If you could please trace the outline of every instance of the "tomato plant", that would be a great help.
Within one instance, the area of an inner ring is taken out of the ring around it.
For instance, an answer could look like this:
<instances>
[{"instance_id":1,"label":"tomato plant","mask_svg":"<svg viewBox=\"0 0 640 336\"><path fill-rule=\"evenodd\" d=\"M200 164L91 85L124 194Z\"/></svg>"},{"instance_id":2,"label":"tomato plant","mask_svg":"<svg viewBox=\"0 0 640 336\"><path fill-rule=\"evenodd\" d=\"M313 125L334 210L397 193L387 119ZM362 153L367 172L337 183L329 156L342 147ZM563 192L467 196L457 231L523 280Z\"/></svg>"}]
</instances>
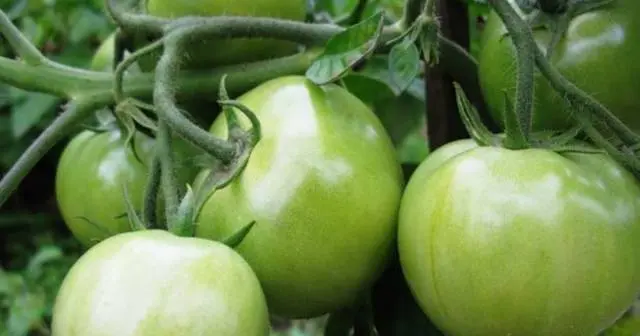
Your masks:
<instances>
[{"instance_id":1,"label":"tomato plant","mask_svg":"<svg viewBox=\"0 0 640 336\"><path fill-rule=\"evenodd\" d=\"M636 96L640 89L640 81L636 78L640 70L640 63L635 61L640 55L640 21L636 20L640 12L640 2L633 0L618 0L606 6L580 15L572 19L565 34L553 50L550 62L568 79L602 103L614 114L629 126L636 130L640 130L640 118L637 111L640 110L640 101ZM496 13L492 12L488 17L481 42L482 48L479 57L479 75L481 87L492 115L499 123L503 123L504 103L504 89L512 97L515 90L516 81L515 68L515 49L509 37L505 36L506 28ZM533 127L537 130L561 130L571 125L570 112L561 95L554 90L543 76L537 75L535 83L535 109L533 117ZM552 35L548 29L538 28L534 30L536 41L544 50L548 44Z\"/></svg>"},{"instance_id":2,"label":"tomato plant","mask_svg":"<svg viewBox=\"0 0 640 336\"><path fill-rule=\"evenodd\" d=\"M305 0L227 0L223 1L213 0L200 1L196 0L183 1L163 0L149 0L146 5L148 13L155 16L171 18L193 15L206 16L215 16L222 15L268 17L300 21L305 19L307 5ZM295 53L297 49L296 43L273 39L245 39L222 40L218 39L202 41L196 46L190 49L188 63L195 67L215 66L255 61L270 58L283 56Z\"/></svg>"},{"instance_id":3,"label":"tomato plant","mask_svg":"<svg viewBox=\"0 0 640 336\"><path fill-rule=\"evenodd\" d=\"M52 327L53 335L114 335L148 336L183 335L269 335L269 327L267 307L258 279L247 263L234 251L223 244L202 239L177 237L165 231L154 230L124 233L114 236L94 246L77 261L66 276L60 288L54 305Z\"/></svg>"},{"instance_id":4,"label":"tomato plant","mask_svg":"<svg viewBox=\"0 0 640 336\"><path fill-rule=\"evenodd\" d=\"M640 188L633 176L616 162L602 154L569 153L561 154L545 149L512 150L494 147L479 147L458 155L434 170L419 168L408 183L400 208L398 242L400 258L405 276L412 291L423 309L441 330L450 335L520 335L533 334L556 335L594 335L610 325L632 304L640 289L640 248L637 243L640 238ZM431 165L428 158L422 165Z\"/></svg>"},{"instance_id":5,"label":"tomato plant","mask_svg":"<svg viewBox=\"0 0 640 336\"><path fill-rule=\"evenodd\" d=\"M253 219L257 224L237 249L252 266L261 280L271 311L277 315L302 318L325 314L354 302L365 288L369 287L384 268L395 237L397 209L403 184L401 170L390 139L380 122L370 109L346 90L336 85L317 86L299 75L269 80L237 99L254 111L262 124L262 138L254 150L242 174L225 188L214 193L201 211L196 228L196 236L217 239L227 237ZM226 120L223 113L210 128L215 135L226 136Z\"/></svg>"}]
</instances>

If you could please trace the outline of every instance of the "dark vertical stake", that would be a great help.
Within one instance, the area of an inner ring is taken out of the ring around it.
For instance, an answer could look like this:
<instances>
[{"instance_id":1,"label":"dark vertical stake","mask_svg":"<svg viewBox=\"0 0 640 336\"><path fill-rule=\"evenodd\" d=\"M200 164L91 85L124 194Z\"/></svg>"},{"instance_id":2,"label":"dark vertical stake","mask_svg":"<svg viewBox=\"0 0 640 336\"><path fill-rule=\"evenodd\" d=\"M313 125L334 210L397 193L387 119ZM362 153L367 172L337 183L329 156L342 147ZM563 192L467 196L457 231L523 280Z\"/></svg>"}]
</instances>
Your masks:
<instances>
[{"instance_id":1,"label":"dark vertical stake","mask_svg":"<svg viewBox=\"0 0 640 336\"><path fill-rule=\"evenodd\" d=\"M455 93L453 87L453 80L439 64L426 72L427 120L427 129L430 149L433 150L453 140L469 137L460 118L456 103ZM469 45L469 26L467 5L460 1L446 0L437 0L437 11L441 24L442 34L468 49Z\"/></svg>"}]
</instances>

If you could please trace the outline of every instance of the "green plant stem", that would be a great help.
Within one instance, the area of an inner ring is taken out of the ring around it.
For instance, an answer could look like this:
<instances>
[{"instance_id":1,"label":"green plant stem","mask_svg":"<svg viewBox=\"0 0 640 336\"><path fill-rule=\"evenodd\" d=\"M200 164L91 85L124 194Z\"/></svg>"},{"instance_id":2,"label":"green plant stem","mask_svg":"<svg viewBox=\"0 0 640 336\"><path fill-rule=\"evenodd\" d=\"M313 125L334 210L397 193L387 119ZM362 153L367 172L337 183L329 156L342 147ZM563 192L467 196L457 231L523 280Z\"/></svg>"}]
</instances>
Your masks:
<instances>
[{"instance_id":1,"label":"green plant stem","mask_svg":"<svg viewBox=\"0 0 640 336\"><path fill-rule=\"evenodd\" d=\"M593 97L582 90L566 78L549 62L540 49L536 47L534 51L535 60L539 70L545 77L556 91L567 98L571 102L578 106L585 106L587 113L592 113L599 119L607 123L616 134L627 144L635 144L640 143L640 136L634 132L603 105ZM573 113L575 114L586 113L578 108ZM530 33L530 37L533 41L533 35Z\"/></svg>"},{"instance_id":2,"label":"green plant stem","mask_svg":"<svg viewBox=\"0 0 640 336\"><path fill-rule=\"evenodd\" d=\"M66 110L48 127L39 136L28 148L0 181L0 207L4 204L22 180L46 153L59 141L69 134L75 125L82 120L93 111L101 106L106 99L103 97L91 97L91 99L73 101L68 104Z\"/></svg>"},{"instance_id":3,"label":"green plant stem","mask_svg":"<svg viewBox=\"0 0 640 336\"><path fill-rule=\"evenodd\" d=\"M138 50L125 59L117 65L114 72L113 89L115 102L119 103L125 99L126 97L123 91L123 78L125 73L128 68L136 62L139 58L144 56L152 52L157 49L161 48L163 44L163 39L158 39L152 43Z\"/></svg>"},{"instance_id":4,"label":"green plant stem","mask_svg":"<svg viewBox=\"0 0 640 336\"><path fill-rule=\"evenodd\" d=\"M58 96L72 99L83 95L90 91L105 91L106 87L111 87L112 75L105 72L96 72L83 70L72 68L69 69L42 64L37 66L32 66L16 60L0 57L0 82L26 90L52 94Z\"/></svg>"},{"instance_id":5,"label":"green plant stem","mask_svg":"<svg viewBox=\"0 0 640 336\"><path fill-rule=\"evenodd\" d=\"M175 174L173 152L171 143L172 139L171 131L166 122L160 120L158 124L158 153L161 169L161 185L164 197L166 218L169 229L172 229L172 225L176 222L176 215L179 203L179 195L177 181Z\"/></svg>"},{"instance_id":6,"label":"green plant stem","mask_svg":"<svg viewBox=\"0 0 640 336\"><path fill-rule=\"evenodd\" d=\"M436 9L436 0L425 0L424 6L422 10L422 12L425 16L427 18L435 19Z\"/></svg>"},{"instance_id":7,"label":"green plant stem","mask_svg":"<svg viewBox=\"0 0 640 336\"><path fill-rule=\"evenodd\" d=\"M535 66L534 49L538 47L532 39L527 38L527 33L530 29L525 21L521 19L517 12L513 9L507 0L487 0L493 9L500 17L504 23L513 42L516 49L517 65L517 70L516 97L514 107L514 111L505 111L505 114L512 113L516 113L516 124L510 123L511 128L506 130L507 136L505 139L505 145L510 148L516 149L525 148L529 146L530 135L532 123L534 94L534 82Z\"/></svg>"},{"instance_id":8,"label":"green plant stem","mask_svg":"<svg viewBox=\"0 0 640 336\"><path fill-rule=\"evenodd\" d=\"M194 16L182 17L175 19L162 19L151 16L124 12L112 7L109 12L117 24L124 29L135 31L140 30L159 35L166 35L175 30L191 27L193 36L188 36L198 42L203 38L214 38L218 37L231 38L272 38L291 41L310 46L320 46L325 44L330 38L347 29L333 24L324 24L306 23L297 21L263 17L231 16L200 17ZM383 29L382 42L388 41L401 33L396 26L390 26Z\"/></svg>"},{"instance_id":9,"label":"green plant stem","mask_svg":"<svg viewBox=\"0 0 640 336\"><path fill-rule=\"evenodd\" d=\"M159 115L175 132L188 141L202 149L225 164L230 163L235 156L237 149L235 145L225 140L215 137L210 133L194 124L185 116L182 113L177 105L175 94L177 88L175 80L180 70L179 66L181 57L184 51L184 44L186 41L182 37L181 31L177 31L166 37L166 43L164 52L157 64L156 71L156 83L153 96L154 104Z\"/></svg>"},{"instance_id":10,"label":"green plant stem","mask_svg":"<svg viewBox=\"0 0 640 336\"><path fill-rule=\"evenodd\" d=\"M0 11L0 33L7 38L8 43L14 50L16 54L28 64L33 65L38 65L49 62L48 60L17 28L11 21L9 17L2 11Z\"/></svg>"},{"instance_id":11,"label":"green plant stem","mask_svg":"<svg viewBox=\"0 0 640 336\"><path fill-rule=\"evenodd\" d=\"M161 161L159 156L160 152L157 148L156 153L153 157L149 171L149 175L147 179L147 183L145 187L143 205L142 220L148 228L156 225L157 217L156 219L158 194L160 192L161 180Z\"/></svg>"}]
</instances>

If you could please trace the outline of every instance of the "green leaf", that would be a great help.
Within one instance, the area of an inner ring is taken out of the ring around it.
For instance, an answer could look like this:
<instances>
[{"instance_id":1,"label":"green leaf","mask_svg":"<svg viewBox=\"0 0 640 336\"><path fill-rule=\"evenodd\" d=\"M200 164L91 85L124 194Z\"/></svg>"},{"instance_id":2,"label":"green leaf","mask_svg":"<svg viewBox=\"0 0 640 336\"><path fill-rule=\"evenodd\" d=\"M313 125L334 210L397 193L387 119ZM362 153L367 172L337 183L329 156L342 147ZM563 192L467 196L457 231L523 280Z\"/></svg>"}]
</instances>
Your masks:
<instances>
[{"instance_id":1,"label":"green leaf","mask_svg":"<svg viewBox=\"0 0 640 336\"><path fill-rule=\"evenodd\" d=\"M49 245L47 246L41 246L37 252L30 260L27 266L26 271L26 275L31 279L37 279L43 272L43 266L48 263L59 260L63 257L63 253L61 249L54 245Z\"/></svg>"},{"instance_id":2,"label":"green leaf","mask_svg":"<svg viewBox=\"0 0 640 336\"><path fill-rule=\"evenodd\" d=\"M0 298L4 296L9 297L13 297L18 293L23 291L25 286L25 282L22 276L18 274L7 272L0 268Z\"/></svg>"},{"instance_id":3,"label":"green leaf","mask_svg":"<svg viewBox=\"0 0 640 336\"><path fill-rule=\"evenodd\" d=\"M353 66L373 53L379 41L383 25L383 17L381 13L377 13L331 38L327 43L325 50L313 63L309 68L306 73L307 78L319 85L325 84L339 79L345 75Z\"/></svg>"},{"instance_id":4,"label":"green leaf","mask_svg":"<svg viewBox=\"0 0 640 336\"><path fill-rule=\"evenodd\" d=\"M166 220L170 220L169 227L173 233L179 236L188 237L193 236L195 221L196 200L196 196L190 185L187 185L187 190L179 205L174 218L169 218Z\"/></svg>"},{"instance_id":5,"label":"green leaf","mask_svg":"<svg viewBox=\"0 0 640 336\"><path fill-rule=\"evenodd\" d=\"M389 66L389 57L385 55L375 55L368 60L363 67L356 72L354 72L343 78L343 82L349 91L357 96L362 100L369 103L375 103L380 101L392 99L403 94L403 92L394 82ZM425 92L425 84L423 79L419 77L413 77L411 83L404 91L413 97L424 103L426 101Z\"/></svg>"},{"instance_id":6,"label":"green leaf","mask_svg":"<svg viewBox=\"0 0 640 336\"><path fill-rule=\"evenodd\" d=\"M14 336L27 336L29 332L36 324L41 323L46 307L45 295L41 292L34 293L30 292L25 292L24 294L19 296L12 302L7 323L8 334Z\"/></svg>"},{"instance_id":7,"label":"green leaf","mask_svg":"<svg viewBox=\"0 0 640 336\"><path fill-rule=\"evenodd\" d=\"M70 14L70 22L72 22L68 36L72 43L79 43L94 35L98 34L106 24L104 16L96 14L95 12L86 7L79 7Z\"/></svg>"},{"instance_id":8,"label":"green leaf","mask_svg":"<svg viewBox=\"0 0 640 336\"><path fill-rule=\"evenodd\" d=\"M395 45L392 48L389 55L389 68L391 72L391 77L395 86L397 91L403 92L408 88L419 74L420 70L420 52L413 42L409 39Z\"/></svg>"},{"instance_id":9,"label":"green leaf","mask_svg":"<svg viewBox=\"0 0 640 336\"><path fill-rule=\"evenodd\" d=\"M247 235L248 235L255 225L257 221L253 221L248 224L230 236L222 240L223 243L228 246L232 248L234 248L241 244L241 243Z\"/></svg>"},{"instance_id":10,"label":"green leaf","mask_svg":"<svg viewBox=\"0 0 640 336\"><path fill-rule=\"evenodd\" d=\"M11 121L12 135L16 138L20 138L41 120L43 116L52 111L60 100L60 98L51 95L33 92L27 92L24 99L19 103L14 105L11 111Z\"/></svg>"}]
</instances>

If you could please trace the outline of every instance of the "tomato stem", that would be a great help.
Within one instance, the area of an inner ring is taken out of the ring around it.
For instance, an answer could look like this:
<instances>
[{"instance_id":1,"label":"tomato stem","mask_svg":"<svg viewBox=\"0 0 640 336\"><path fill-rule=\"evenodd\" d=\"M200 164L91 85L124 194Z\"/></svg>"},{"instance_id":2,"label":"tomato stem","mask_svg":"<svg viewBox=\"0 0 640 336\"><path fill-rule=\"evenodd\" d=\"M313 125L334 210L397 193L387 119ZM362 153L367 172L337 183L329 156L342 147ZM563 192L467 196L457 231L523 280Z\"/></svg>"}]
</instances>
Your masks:
<instances>
[{"instance_id":1,"label":"tomato stem","mask_svg":"<svg viewBox=\"0 0 640 336\"><path fill-rule=\"evenodd\" d=\"M175 160L173 155L171 130L168 125L164 120L160 120L158 124L158 134L157 151L160 162L161 170L161 185L164 198L166 219L168 224L169 229L172 229L174 223L176 223L180 192L175 174L174 163Z\"/></svg>"},{"instance_id":2,"label":"tomato stem","mask_svg":"<svg viewBox=\"0 0 640 336\"><path fill-rule=\"evenodd\" d=\"M536 45L533 50L536 63L540 71L549 82L554 89L568 100L569 102L587 109L578 108L573 110L574 115L586 113L592 113L609 125L613 131L617 133L624 142L628 144L635 144L640 143L640 136L634 132L603 105L590 95L582 90L566 78L554 67L551 64L539 48ZM533 36L529 31L528 38L533 40Z\"/></svg>"},{"instance_id":3,"label":"tomato stem","mask_svg":"<svg viewBox=\"0 0 640 336\"><path fill-rule=\"evenodd\" d=\"M153 35L167 35L174 31L190 27L192 28L189 38L198 41L204 38L270 38L291 41L310 46L320 46L325 44L330 38L347 29L338 25L332 24L326 24L308 23L291 20L261 17L235 16L215 16L205 17L189 16L172 19L167 19L128 12L113 3L113 0L106 0L107 11L118 26L125 30L138 32L143 31ZM397 36L400 32L397 26L391 25L383 28L382 43L390 40Z\"/></svg>"},{"instance_id":4,"label":"tomato stem","mask_svg":"<svg viewBox=\"0 0 640 336\"><path fill-rule=\"evenodd\" d=\"M11 21L4 11L0 11L0 31L14 51L28 64L36 66L42 64L47 63L48 59L29 41Z\"/></svg>"},{"instance_id":5,"label":"tomato stem","mask_svg":"<svg viewBox=\"0 0 640 336\"><path fill-rule=\"evenodd\" d=\"M101 97L93 97L90 99L76 100L67 104L66 110L58 117L54 121L50 126L46 128L18 159L6 174L0 181L0 207L4 204L22 180L49 150L72 131L74 126L92 112L99 108L105 100L105 96Z\"/></svg>"},{"instance_id":6,"label":"tomato stem","mask_svg":"<svg viewBox=\"0 0 640 336\"><path fill-rule=\"evenodd\" d=\"M159 149L156 147L156 152L152 159L149 170L149 174L145 188L142 212L142 221L149 227L157 225L156 220L158 193L160 192L161 180L161 163L159 155Z\"/></svg>"},{"instance_id":7,"label":"tomato stem","mask_svg":"<svg viewBox=\"0 0 640 336\"><path fill-rule=\"evenodd\" d=\"M182 113L177 105L175 95L177 84L176 78L179 72L180 59L184 51L185 40L183 30L178 30L166 37L165 49L163 54L157 64L156 71L156 83L153 95L154 104L159 115L169 126L173 130L188 141L218 159L225 164L230 163L235 156L237 150L235 145L224 140L215 137L210 133L194 124L186 117Z\"/></svg>"},{"instance_id":8,"label":"tomato stem","mask_svg":"<svg viewBox=\"0 0 640 336\"><path fill-rule=\"evenodd\" d=\"M509 110L508 106L505 106L505 120L510 122L506 126L506 137L504 140L505 147L513 149L520 149L529 147L529 142L532 125L534 90L535 59L532 51L536 46L533 40L527 38L526 34L530 29L526 22L522 20L515 10L507 0L488 0L489 3L504 23L513 42L516 48L517 74L517 80L515 94L516 98L513 111ZM511 119L513 115L508 115L515 113L515 119Z\"/></svg>"},{"instance_id":9,"label":"tomato stem","mask_svg":"<svg viewBox=\"0 0 640 336\"><path fill-rule=\"evenodd\" d=\"M123 91L123 78L126 71L130 66L134 64L137 60L146 55L156 50L161 48L163 44L163 39L158 39L152 43L138 50L125 59L118 63L114 71L113 89L114 95L115 103L119 103L125 99L125 95Z\"/></svg>"}]
</instances>

